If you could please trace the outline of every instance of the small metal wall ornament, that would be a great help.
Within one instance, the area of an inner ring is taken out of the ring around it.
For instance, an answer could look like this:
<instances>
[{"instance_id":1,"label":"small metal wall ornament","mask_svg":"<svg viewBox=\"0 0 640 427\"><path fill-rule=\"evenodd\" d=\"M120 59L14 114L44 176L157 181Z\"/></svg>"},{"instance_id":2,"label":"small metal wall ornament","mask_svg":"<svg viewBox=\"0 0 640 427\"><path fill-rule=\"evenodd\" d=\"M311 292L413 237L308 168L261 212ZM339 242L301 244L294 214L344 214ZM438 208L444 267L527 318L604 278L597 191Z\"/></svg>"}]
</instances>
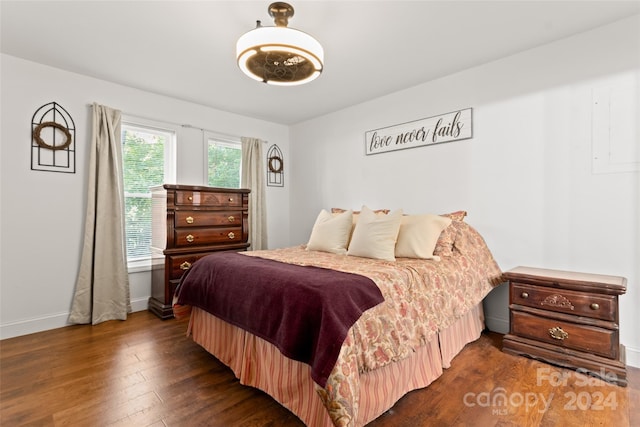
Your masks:
<instances>
[{"instance_id":1,"label":"small metal wall ornament","mask_svg":"<svg viewBox=\"0 0 640 427\"><path fill-rule=\"evenodd\" d=\"M267 153L267 186L277 186L284 187L284 168L282 152L276 144L273 144L269 149Z\"/></svg>"},{"instance_id":2,"label":"small metal wall ornament","mask_svg":"<svg viewBox=\"0 0 640 427\"><path fill-rule=\"evenodd\" d=\"M59 103L51 102L40 107L33 115L31 125L32 140L31 145L31 169L36 170L69 173L75 173L76 164L75 135L75 124L69 113Z\"/></svg>"}]
</instances>

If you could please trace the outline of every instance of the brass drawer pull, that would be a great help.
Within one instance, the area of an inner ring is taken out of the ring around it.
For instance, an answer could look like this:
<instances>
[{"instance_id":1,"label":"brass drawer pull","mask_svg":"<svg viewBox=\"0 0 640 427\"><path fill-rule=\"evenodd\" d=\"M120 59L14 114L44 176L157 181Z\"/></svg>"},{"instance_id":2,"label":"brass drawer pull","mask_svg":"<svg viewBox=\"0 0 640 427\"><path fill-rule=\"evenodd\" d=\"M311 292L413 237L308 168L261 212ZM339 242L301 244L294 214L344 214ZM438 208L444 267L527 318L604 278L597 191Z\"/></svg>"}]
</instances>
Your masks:
<instances>
[{"instance_id":1,"label":"brass drawer pull","mask_svg":"<svg viewBox=\"0 0 640 427\"><path fill-rule=\"evenodd\" d=\"M529 297L529 294L526 292L522 292L521 294L521 298L525 299Z\"/></svg>"},{"instance_id":2,"label":"brass drawer pull","mask_svg":"<svg viewBox=\"0 0 640 427\"><path fill-rule=\"evenodd\" d=\"M194 236L190 234L186 236L186 241L190 243L194 241Z\"/></svg>"},{"instance_id":3,"label":"brass drawer pull","mask_svg":"<svg viewBox=\"0 0 640 427\"><path fill-rule=\"evenodd\" d=\"M180 265L180 269L183 270L188 270L191 266L192 264L190 262L186 261L181 264Z\"/></svg>"},{"instance_id":4,"label":"brass drawer pull","mask_svg":"<svg viewBox=\"0 0 640 427\"><path fill-rule=\"evenodd\" d=\"M233 203L234 199L230 197L228 200L230 203Z\"/></svg>"},{"instance_id":5,"label":"brass drawer pull","mask_svg":"<svg viewBox=\"0 0 640 427\"><path fill-rule=\"evenodd\" d=\"M234 222L235 219L234 216L233 217L232 215L228 217L228 221L230 222Z\"/></svg>"},{"instance_id":6,"label":"brass drawer pull","mask_svg":"<svg viewBox=\"0 0 640 427\"><path fill-rule=\"evenodd\" d=\"M227 236L228 236L229 239L233 239L235 238L235 234L233 232L229 232Z\"/></svg>"},{"instance_id":7,"label":"brass drawer pull","mask_svg":"<svg viewBox=\"0 0 640 427\"><path fill-rule=\"evenodd\" d=\"M194 220L194 218L190 216L185 219L186 221L186 223L191 224L193 224Z\"/></svg>"},{"instance_id":8,"label":"brass drawer pull","mask_svg":"<svg viewBox=\"0 0 640 427\"><path fill-rule=\"evenodd\" d=\"M558 326L557 326L548 330L549 333L552 338L558 340L563 340L569 337L568 333Z\"/></svg>"},{"instance_id":9,"label":"brass drawer pull","mask_svg":"<svg viewBox=\"0 0 640 427\"><path fill-rule=\"evenodd\" d=\"M591 305L590 303L590 308L593 310L597 310L601 307L598 306L600 305L596 303L592 303Z\"/></svg>"},{"instance_id":10,"label":"brass drawer pull","mask_svg":"<svg viewBox=\"0 0 640 427\"><path fill-rule=\"evenodd\" d=\"M188 196L188 198L186 198L190 201L193 201L193 196Z\"/></svg>"}]
</instances>

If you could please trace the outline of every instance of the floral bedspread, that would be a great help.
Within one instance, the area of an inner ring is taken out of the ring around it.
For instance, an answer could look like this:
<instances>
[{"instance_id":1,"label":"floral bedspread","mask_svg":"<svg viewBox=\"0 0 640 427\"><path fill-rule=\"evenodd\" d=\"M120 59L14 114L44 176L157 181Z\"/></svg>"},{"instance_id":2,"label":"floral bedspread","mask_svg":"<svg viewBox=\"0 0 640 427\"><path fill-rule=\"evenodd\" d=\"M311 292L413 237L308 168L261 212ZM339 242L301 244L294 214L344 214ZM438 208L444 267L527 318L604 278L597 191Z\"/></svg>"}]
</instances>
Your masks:
<instances>
[{"instance_id":1,"label":"floral bedspread","mask_svg":"<svg viewBox=\"0 0 640 427\"><path fill-rule=\"evenodd\" d=\"M440 331L446 328L480 302L493 287L501 283L501 272L484 240L474 228L461 221L454 221L457 230L452 255L442 257L440 261L399 258L394 262L305 250L304 246L272 250L248 252L244 254L300 265L311 265L364 275L372 279L380 289L385 299L383 303L366 311L351 329L342 346L339 358L324 388L316 387L333 421L336 426L353 426L357 418L359 389L359 374L408 357L417 348L428 342Z\"/></svg>"}]
</instances>

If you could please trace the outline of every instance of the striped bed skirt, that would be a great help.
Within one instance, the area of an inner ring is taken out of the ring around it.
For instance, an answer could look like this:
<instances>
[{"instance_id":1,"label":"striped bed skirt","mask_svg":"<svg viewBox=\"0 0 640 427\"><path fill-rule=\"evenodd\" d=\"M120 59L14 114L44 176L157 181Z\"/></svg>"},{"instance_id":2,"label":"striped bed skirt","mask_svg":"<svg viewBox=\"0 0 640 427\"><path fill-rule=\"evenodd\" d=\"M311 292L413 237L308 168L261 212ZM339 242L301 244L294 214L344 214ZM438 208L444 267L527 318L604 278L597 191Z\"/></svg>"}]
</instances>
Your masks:
<instances>
[{"instance_id":1,"label":"striped bed skirt","mask_svg":"<svg viewBox=\"0 0 640 427\"><path fill-rule=\"evenodd\" d=\"M242 384L257 388L265 392L300 418L308 427L332 427L333 423L315 389L308 365L284 357L274 345L235 326L231 325L200 309L192 307L188 331L196 342L230 368ZM359 408L355 425L362 426L375 419L389 409L403 396L410 391L425 387L439 377L465 345L479 338L484 326L482 302L454 323L426 345L420 348L410 357L375 370L360 374Z\"/></svg>"}]
</instances>

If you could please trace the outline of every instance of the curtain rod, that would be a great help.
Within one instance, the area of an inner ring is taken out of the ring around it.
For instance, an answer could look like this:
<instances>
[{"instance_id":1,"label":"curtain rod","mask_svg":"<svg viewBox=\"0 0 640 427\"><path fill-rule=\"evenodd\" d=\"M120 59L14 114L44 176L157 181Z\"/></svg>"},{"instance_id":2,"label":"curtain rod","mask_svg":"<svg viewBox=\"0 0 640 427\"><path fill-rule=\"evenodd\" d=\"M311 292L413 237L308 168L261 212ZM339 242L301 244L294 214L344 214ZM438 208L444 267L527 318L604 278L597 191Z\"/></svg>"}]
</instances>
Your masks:
<instances>
[{"instance_id":1,"label":"curtain rod","mask_svg":"<svg viewBox=\"0 0 640 427\"><path fill-rule=\"evenodd\" d=\"M151 121L177 126L187 129L194 129L199 130L203 132L209 132L214 134L220 137L235 138L239 139L241 137L237 135L228 134L214 130L195 126L188 124L174 122L147 117L132 113L130 113L120 110L121 114L134 118ZM89 107L93 107L93 104L88 104ZM264 144L269 141L263 140Z\"/></svg>"}]
</instances>

